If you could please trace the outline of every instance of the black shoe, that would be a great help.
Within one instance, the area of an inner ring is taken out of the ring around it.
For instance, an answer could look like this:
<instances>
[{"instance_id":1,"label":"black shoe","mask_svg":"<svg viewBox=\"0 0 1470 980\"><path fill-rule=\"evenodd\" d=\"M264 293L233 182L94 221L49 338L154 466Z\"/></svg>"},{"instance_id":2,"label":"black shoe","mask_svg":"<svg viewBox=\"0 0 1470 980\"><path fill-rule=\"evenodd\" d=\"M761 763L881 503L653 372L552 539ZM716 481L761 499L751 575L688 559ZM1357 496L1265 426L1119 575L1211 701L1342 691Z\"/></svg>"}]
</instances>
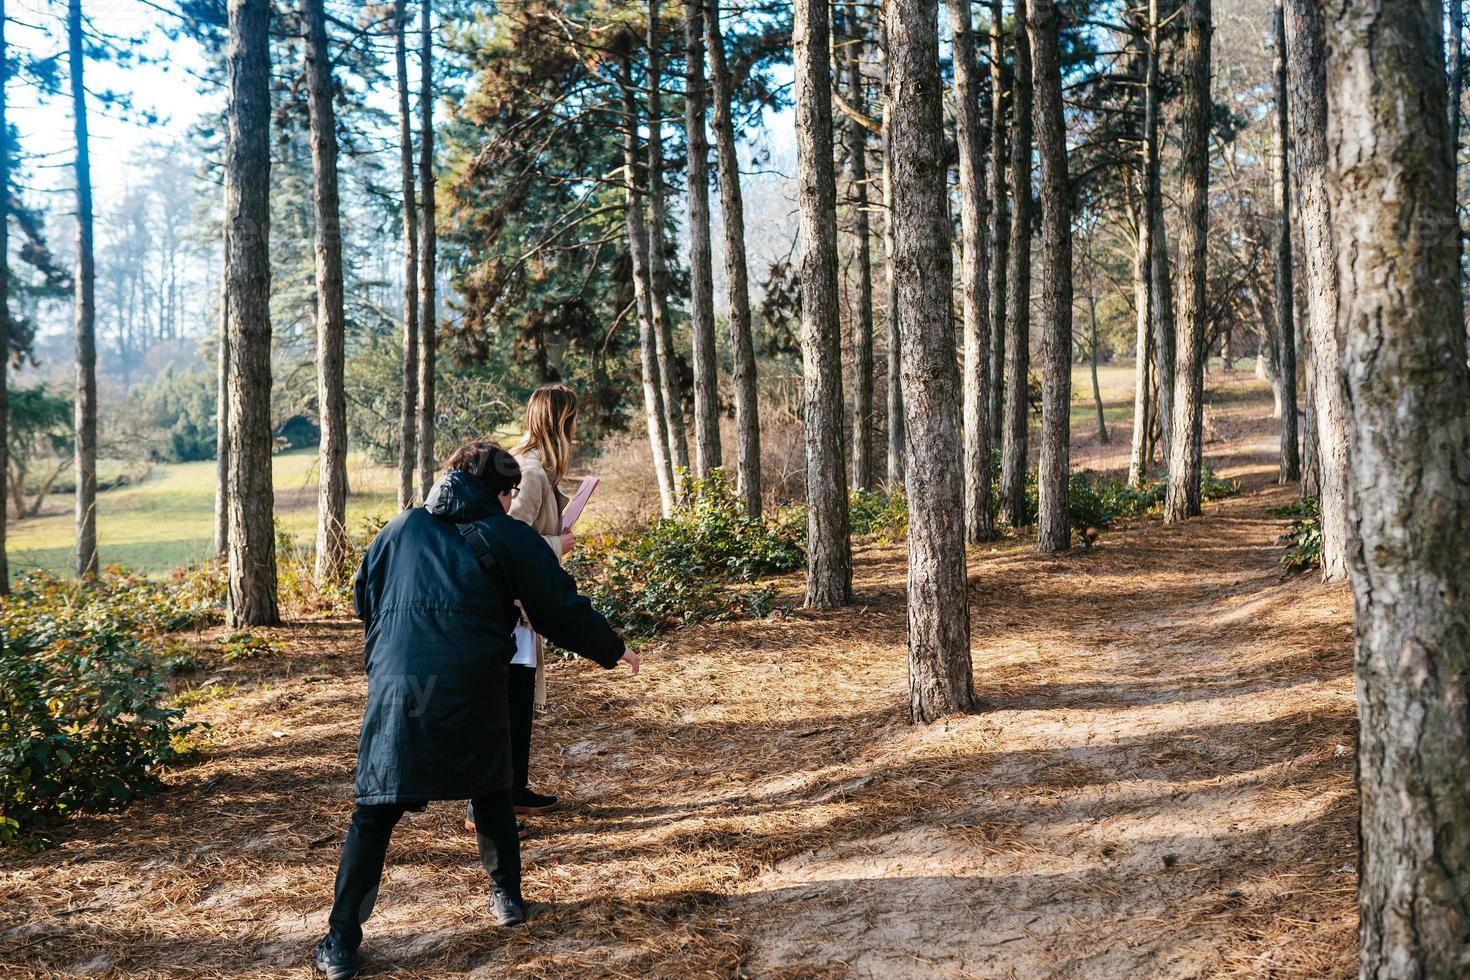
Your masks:
<instances>
[{"instance_id":1,"label":"black shoe","mask_svg":"<svg viewBox=\"0 0 1470 980\"><path fill-rule=\"evenodd\" d=\"M527 918L527 911L524 903L520 896L496 889L492 894L491 901L491 911L495 918L497 925L504 927L517 925L525 922Z\"/></svg>"},{"instance_id":2,"label":"black shoe","mask_svg":"<svg viewBox=\"0 0 1470 980\"><path fill-rule=\"evenodd\" d=\"M517 815L548 813L556 809L559 801L555 796L539 794L526 788L514 791L513 797L514 811Z\"/></svg>"},{"instance_id":3,"label":"black shoe","mask_svg":"<svg viewBox=\"0 0 1470 980\"><path fill-rule=\"evenodd\" d=\"M329 980L345 980L356 976L361 968L356 950L347 948L334 933L329 932L320 942L315 950L315 969Z\"/></svg>"}]
</instances>

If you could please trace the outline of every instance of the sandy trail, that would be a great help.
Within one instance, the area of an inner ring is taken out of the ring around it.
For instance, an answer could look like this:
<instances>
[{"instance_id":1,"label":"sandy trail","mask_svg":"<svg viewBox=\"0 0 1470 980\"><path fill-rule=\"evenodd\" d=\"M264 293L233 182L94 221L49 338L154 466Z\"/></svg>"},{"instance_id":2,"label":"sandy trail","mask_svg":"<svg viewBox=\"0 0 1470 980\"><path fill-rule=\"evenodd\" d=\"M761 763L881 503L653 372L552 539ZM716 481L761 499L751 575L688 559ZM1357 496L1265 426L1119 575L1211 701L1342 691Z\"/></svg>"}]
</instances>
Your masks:
<instances>
[{"instance_id":1,"label":"sandy trail","mask_svg":"<svg viewBox=\"0 0 1470 980\"><path fill-rule=\"evenodd\" d=\"M854 607L825 614L798 610L800 580L782 579L779 614L689 628L645 652L645 673L635 681L576 663L555 665L552 713L538 724L537 783L577 801L567 812L539 819L525 851L534 922L512 933L494 930L484 912L485 884L456 804L439 804L401 824L364 952L369 972L405 976L545 976L959 977L1348 976L1354 963L1351 618L1346 590L1277 577L1282 522L1265 510L1290 498L1247 453L1235 462L1250 491L1175 529L1149 519L1111 530L1095 551L1040 559L1022 541L975 551L971 610L976 683L990 710L921 729L907 725L903 547L874 541L857 546ZM277 630L288 649L277 660L212 671L228 693L196 710L216 727L203 761L169 775L172 790L121 815L78 819L41 855L0 854L0 973L7 975L306 976L309 949L322 930L348 801L363 686L357 625L332 619ZM194 639L220 665L212 632Z\"/></svg>"}]
</instances>

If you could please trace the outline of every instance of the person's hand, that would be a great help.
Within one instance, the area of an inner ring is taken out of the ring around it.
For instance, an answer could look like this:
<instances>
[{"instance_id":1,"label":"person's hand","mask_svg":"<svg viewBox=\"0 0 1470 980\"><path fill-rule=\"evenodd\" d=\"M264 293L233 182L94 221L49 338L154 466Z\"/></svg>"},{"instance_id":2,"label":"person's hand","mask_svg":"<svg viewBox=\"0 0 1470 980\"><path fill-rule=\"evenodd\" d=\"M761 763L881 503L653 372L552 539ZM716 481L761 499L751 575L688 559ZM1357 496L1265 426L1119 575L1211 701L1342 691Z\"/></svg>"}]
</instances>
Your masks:
<instances>
[{"instance_id":1,"label":"person's hand","mask_svg":"<svg viewBox=\"0 0 1470 980\"><path fill-rule=\"evenodd\" d=\"M638 655L631 651L625 651L620 660L627 663L630 671L630 676L635 676L639 673L640 663Z\"/></svg>"},{"instance_id":2,"label":"person's hand","mask_svg":"<svg viewBox=\"0 0 1470 980\"><path fill-rule=\"evenodd\" d=\"M563 556L570 554L575 548L576 537L573 531L568 530L560 536L561 550Z\"/></svg>"}]
</instances>

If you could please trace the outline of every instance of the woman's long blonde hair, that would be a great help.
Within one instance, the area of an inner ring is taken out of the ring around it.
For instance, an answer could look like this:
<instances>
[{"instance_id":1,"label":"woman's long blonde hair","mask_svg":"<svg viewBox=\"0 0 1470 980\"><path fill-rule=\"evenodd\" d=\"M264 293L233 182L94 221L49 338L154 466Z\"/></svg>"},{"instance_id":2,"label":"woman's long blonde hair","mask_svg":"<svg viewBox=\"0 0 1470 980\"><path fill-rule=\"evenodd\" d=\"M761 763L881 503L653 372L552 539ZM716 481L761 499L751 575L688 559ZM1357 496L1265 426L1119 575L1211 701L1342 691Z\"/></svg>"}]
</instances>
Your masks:
<instances>
[{"instance_id":1,"label":"woman's long blonde hair","mask_svg":"<svg viewBox=\"0 0 1470 980\"><path fill-rule=\"evenodd\" d=\"M512 451L517 458L531 451L536 452L553 485L562 481L570 465L573 447L572 432L578 409L578 397L571 388L563 384L550 384L539 388L529 397L526 415L526 433Z\"/></svg>"}]
</instances>

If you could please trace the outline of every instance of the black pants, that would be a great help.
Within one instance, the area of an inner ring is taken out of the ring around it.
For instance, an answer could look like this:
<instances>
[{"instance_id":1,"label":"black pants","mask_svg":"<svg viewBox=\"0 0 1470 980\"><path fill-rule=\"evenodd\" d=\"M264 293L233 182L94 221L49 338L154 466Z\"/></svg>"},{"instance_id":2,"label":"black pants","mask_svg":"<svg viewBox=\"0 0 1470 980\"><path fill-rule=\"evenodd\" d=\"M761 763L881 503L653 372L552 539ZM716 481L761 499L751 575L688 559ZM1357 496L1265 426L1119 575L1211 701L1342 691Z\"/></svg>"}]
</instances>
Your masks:
<instances>
[{"instance_id":1,"label":"black pants","mask_svg":"<svg viewBox=\"0 0 1470 980\"><path fill-rule=\"evenodd\" d=\"M356 806L344 844L335 885L335 896L328 927L350 948L355 949L360 945L362 936L361 924L370 912L376 898L392 830L402 815L412 807L404 804ZM501 792L476 798L473 804L480 817L476 824L478 846L482 865L497 889L520 896L521 861L511 793Z\"/></svg>"},{"instance_id":2,"label":"black pants","mask_svg":"<svg viewBox=\"0 0 1470 980\"><path fill-rule=\"evenodd\" d=\"M528 773L535 688L536 668L511 664L508 669L507 689L508 697L508 715L513 767L513 790L523 790L528 787Z\"/></svg>"}]
</instances>

